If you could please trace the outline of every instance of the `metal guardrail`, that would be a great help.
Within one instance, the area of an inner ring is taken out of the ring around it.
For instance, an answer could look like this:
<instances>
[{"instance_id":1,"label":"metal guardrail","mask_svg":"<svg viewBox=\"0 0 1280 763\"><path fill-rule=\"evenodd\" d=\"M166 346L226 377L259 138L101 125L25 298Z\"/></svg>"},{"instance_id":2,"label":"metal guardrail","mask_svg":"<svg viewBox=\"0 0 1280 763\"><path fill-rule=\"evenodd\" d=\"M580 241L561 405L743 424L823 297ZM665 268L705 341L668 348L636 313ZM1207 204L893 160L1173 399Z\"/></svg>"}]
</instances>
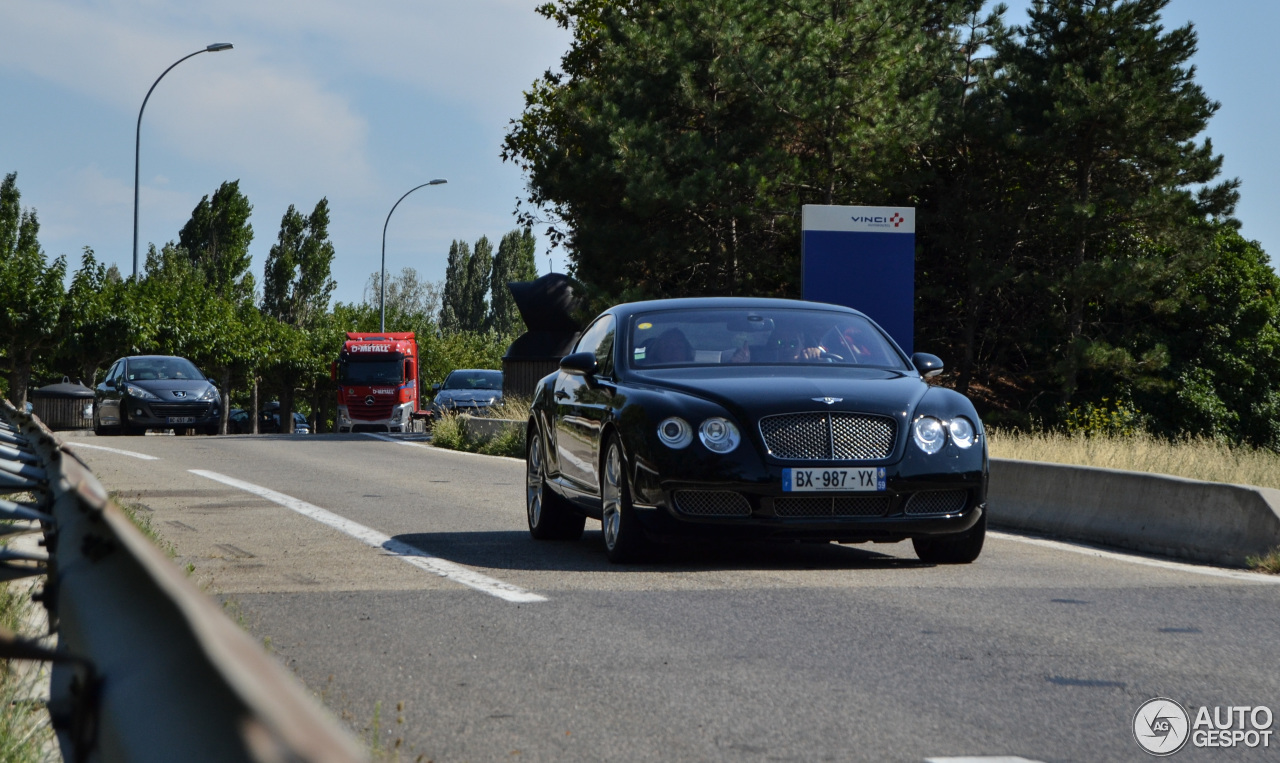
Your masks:
<instances>
[{"instance_id":1,"label":"metal guardrail","mask_svg":"<svg viewBox=\"0 0 1280 763\"><path fill-rule=\"evenodd\" d=\"M27 493L35 500L22 502L0 498L0 519L15 522L0 530L5 535L43 531L47 555L0 550L0 582L46 574L44 587L37 597L49 611L50 628L58 637L54 650L0 629L0 658L52 661L49 712L64 758L70 761L311 761L333 763L368 759L358 742L338 725L265 650L236 625L130 522L86 466L38 420L0 399L0 497Z\"/></svg>"}]
</instances>

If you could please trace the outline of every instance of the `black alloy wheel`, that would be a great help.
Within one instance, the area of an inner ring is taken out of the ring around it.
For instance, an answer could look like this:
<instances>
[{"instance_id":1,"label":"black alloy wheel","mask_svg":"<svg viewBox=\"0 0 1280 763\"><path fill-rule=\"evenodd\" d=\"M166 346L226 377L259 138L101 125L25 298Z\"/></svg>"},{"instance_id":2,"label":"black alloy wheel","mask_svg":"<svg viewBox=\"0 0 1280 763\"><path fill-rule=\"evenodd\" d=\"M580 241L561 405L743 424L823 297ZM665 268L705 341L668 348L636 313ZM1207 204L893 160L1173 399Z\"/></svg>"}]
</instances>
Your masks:
<instances>
[{"instance_id":1,"label":"black alloy wheel","mask_svg":"<svg viewBox=\"0 0 1280 763\"><path fill-rule=\"evenodd\" d=\"M935 564L967 564L976 560L980 554L984 544L987 520L985 510L978 522L970 529L957 535L913 538L912 543L918 557L925 562Z\"/></svg>"},{"instance_id":2,"label":"black alloy wheel","mask_svg":"<svg viewBox=\"0 0 1280 763\"><path fill-rule=\"evenodd\" d=\"M653 549L652 543L640 525L634 508L620 442L615 434L608 438L600 474L600 486L602 502L602 527L607 558L614 563L641 562L651 556Z\"/></svg>"},{"instance_id":3,"label":"black alloy wheel","mask_svg":"<svg viewBox=\"0 0 1280 763\"><path fill-rule=\"evenodd\" d=\"M546 469L542 443L535 426L530 428L528 434L528 447L526 457L526 498L527 518L531 537L540 540L578 540L582 536L585 525L585 517L574 510L567 500L557 494L547 486Z\"/></svg>"}]
</instances>

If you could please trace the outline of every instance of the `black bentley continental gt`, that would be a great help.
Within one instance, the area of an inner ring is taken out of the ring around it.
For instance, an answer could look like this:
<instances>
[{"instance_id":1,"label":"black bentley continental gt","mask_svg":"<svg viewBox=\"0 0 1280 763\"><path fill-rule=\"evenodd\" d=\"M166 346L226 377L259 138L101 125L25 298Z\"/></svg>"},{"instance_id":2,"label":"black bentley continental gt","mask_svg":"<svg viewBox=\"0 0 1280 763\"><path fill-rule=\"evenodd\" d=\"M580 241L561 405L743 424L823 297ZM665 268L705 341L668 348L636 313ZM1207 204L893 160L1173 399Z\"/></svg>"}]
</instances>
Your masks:
<instances>
[{"instance_id":1,"label":"black bentley continental gt","mask_svg":"<svg viewBox=\"0 0 1280 763\"><path fill-rule=\"evenodd\" d=\"M909 358L869 317L849 308L800 301L738 298L701 298L641 302L616 306L595 318L556 372L538 382L528 423L526 499L529 529L535 539L579 539L587 517L601 520L607 557L616 562L643 560L658 540L685 535L790 539L848 543L912 541L917 555L927 563L969 563L980 555L985 535L988 462L984 430L971 402L959 393L923 381L943 370L939 358L920 352Z\"/></svg>"}]
</instances>

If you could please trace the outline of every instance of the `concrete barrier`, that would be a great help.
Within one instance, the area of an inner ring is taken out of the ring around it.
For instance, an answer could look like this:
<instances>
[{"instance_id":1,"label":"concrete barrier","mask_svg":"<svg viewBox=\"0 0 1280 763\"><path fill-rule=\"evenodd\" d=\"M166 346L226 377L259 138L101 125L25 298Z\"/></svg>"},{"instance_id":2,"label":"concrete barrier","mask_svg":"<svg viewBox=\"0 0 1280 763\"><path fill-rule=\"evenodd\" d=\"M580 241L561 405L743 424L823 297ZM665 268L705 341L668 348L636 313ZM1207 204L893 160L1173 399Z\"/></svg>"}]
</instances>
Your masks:
<instances>
[{"instance_id":1,"label":"concrete barrier","mask_svg":"<svg viewBox=\"0 0 1280 763\"><path fill-rule=\"evenodd\" d=\"M1258 556L1280 545L1280 490L1210 482L1136 472L1018 460L992 459L988 497L989 519L996 526L1051 535L1171 557L1228 566L1244 567L1248 556Z\"/></svg>"}]
</instances>

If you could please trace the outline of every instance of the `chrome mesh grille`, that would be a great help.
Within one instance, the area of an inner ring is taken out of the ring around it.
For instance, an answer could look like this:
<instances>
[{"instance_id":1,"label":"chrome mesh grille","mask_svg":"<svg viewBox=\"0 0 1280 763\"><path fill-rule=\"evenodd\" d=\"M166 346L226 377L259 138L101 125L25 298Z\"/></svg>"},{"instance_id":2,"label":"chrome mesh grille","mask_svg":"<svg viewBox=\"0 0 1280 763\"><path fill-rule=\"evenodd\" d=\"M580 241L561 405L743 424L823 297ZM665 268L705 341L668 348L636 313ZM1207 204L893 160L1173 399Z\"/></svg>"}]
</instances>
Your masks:
<instances>
[{"instance_id":1,"label":"chrome mesh grille","mask_svg":"<svg viewBox=\"0 0 1280 763\"><path fill-rule=\"evenodd\" d=\"M884 516L889 508L889 496L809 496L783 497L775 499L775 514L782 517L849 516Z\"/></svg>"},{"instance_id":2,"label":"chrome mesh grille","mask_svg":"<svg viewBox=\"0 0 1280 763\"><path fill-rule=\"evenodd\" d=\"M752 508L746 497L739 493L731 491L679 490L674 495L676 509L682 514L697 516L749 516Z\"/></svg>"},{"instance_id":3,"label":"chrome mesh grille","mask_svg":"<svg viewBox=\"0 0 1280 763\"><path fill-rule=\"evenodd\" d=\"M968 494L967 490L947 490L945 491L929 491L916 493L909 498L905 508L905 513L911 515L924 515L957 513L963 510L967 502Z\"/></svg>"},{"instance_id":4,"label":"chrome mesh grille","mask_svg":"<svg viewBox=\"0 0 1280 763\"><path fill-rule=\"evenodd\" d=\"M896 431L896 420L886 417L836 412L809 412L771 416L761 419L759 426L762 436L771 455L782 460L878 460L887 458L892 452Z\"/></svg>"}]
</instances>

